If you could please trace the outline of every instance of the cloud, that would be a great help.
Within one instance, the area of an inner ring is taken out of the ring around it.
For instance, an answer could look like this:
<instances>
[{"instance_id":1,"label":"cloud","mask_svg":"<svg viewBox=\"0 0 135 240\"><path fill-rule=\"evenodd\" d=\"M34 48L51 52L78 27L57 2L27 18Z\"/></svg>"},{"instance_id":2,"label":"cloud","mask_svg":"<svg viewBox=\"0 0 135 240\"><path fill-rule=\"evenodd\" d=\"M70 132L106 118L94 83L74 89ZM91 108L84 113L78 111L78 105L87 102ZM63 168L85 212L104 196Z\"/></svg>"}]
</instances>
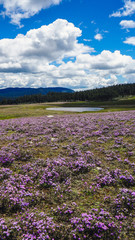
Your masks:
<instances>
[{"instance_id":1,"label":"cloud","mask_svg":"<svg viewBox=\"0 0 135 240\"><path fill-rule=\"evenodd\" d=\"M3 5L4 10L1 14L4 16L9 16L7 17L11 18L11 23L17 25L21 27L22 26L20 22L23 19L29 18L33 16L43 9L49 8L51 6L61 4L59 3L63 0L0 0L0 5Z\"/></svg>"},{"instance_id":2,"label":"cloud","mask_svg":"<svg viewBox=\"0 0 135 240\"><path fill-rule=\"evenodd\" d=\"M130 56L123 55L119 52L121 51L116 51L113 53L109 51L105 50L100 53L101 54L96 55L84 54L80 55L77 57L77 61L78 63L82 63L88 68L99 72L99 71L104 73L107 72L110 74L115 71L116 75L118 73L120 69L122 70L134 61L133 60Z\"/></svg>"},{"instance_id":3,"label":"cloud","mask_svg":"<svg viewBox=\"0 0 135 240\"><path fill-rule=\"evenodd\" d=\"M93 20L92 19L91 24L95 24L97 23Z\"/></svg>"},{"instance_id":4,"label":"cloud","mask_svg":"<svg viewBox=\"0 0 135 240\"><path fill-rule=\"evenodd\" d=\"M135 21L131 20L122 20L120 23L121 27L124 29L135 28Z\"/></svg>"},{"instance_id":5,"label":"cloud","mask_svg":"<svg viewBox=\"0 0 135 240\"><path fill-rule=\"evenodd\" d=\"M124 43L135 46L135 37L130 37L126 38L126 40L124 42Z\"/></svg>"},{"instance_id":6,"label":"cloud","mask_svg":"<svg viewBox=\"0 0 135 240\"><path fill-rule=\"evenodd\" d=\"M76 90L83 89L90 89L92 88L106 86L119 83L119 75L126 80L124 81L130 81L135 79L135 61L131 56L123 55L118 51L113 52L106 50L103 51L99 54L93 53L94 49L78 42L78 38L82 35L82 31L66 20L58 19L56 21L48 25L43 26L37 29L33 29L27 32L26 35L19 34L13 39L0 39L0 88L13 87L55 87L59 86L72 88Z\"/></svg>"},{"instance_id":7,"label":"cloud","mask_svg":"<svg viewBox=\"0 0 135 240\"><path fill-rule=\"evenodd\" d=\"M133 60L130 56L122 55L119 50L112 53L112 52L105 50L100 53L101 54L96 55L86 54L81 54L76 57L76 61L74 62L62 63L59 67L55 67L51 72L52 76L51 77L52 80L55 75L55 80L59 86L67 86L76 90L82 89L81 88L85 89L89 89L93 88L106 86L116 84L120 83L119 82L119 76L124 79L125 82L127 82L129 78L131 82L131 80L130 76L133 75L133 72L135 68L135 60Z\"/></svg>"},{"instance_id":8,"label":"cloud","mask_svg":"<svg viewBox=\"0 0 135 240\"><path fill-rule=\"evenodd\" d=\"M42 26L41 28L35 29L28 31L26 35L19 34L15 39L4 39L0 40L0 52L1 56L0 61L0 72L7 72L5 71L12 72L38 72L44 70L44 65L50 63L54 61L60 61L66 57L73 57L79 54L88 52L94 50L87 46L78 43L77 39L81 34L81 29L77 28L71 23L65 20L58 19L51 24L47 26Z\"/></svg>"},{"instance_id":9,"label":"cloud","mask_svg":"<svg viewBox=\"0 0 135 240\"><path fill-rule=\"evenodd\" d=\"M101 34L97 33L94 37L96 40L100 41L104 38L103 37Z\"/></svg>"},{"instance_id":10,"label":"cloud","mask_svg":"<svg viewBox=\"0 0 135 240\"><path fill-rule=\"evenodd\" d=\"M93 40L89 39L83 39L83 41L87 42L91 42Z\"/></svg>"},{"instance_id":11,"label":"cloud","mask_svg":"<svg viewBox=\"0 0 135 240\"><path fill-rule=\"evenodd\" d=\"M121 8L117 11L110 15L110 17L116 17L129 16L134 14L135 12L135 1L128 0L124 0L124 7Z\"/></svg>"}]
</instances>

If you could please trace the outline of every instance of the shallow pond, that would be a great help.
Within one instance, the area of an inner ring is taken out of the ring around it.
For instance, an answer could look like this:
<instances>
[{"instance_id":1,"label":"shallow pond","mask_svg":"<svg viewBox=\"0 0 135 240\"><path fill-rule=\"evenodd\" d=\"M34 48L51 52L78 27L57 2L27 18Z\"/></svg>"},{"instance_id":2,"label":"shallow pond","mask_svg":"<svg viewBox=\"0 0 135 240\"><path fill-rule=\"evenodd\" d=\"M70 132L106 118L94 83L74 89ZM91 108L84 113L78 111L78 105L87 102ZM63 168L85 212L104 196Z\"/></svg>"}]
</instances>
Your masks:
<instances>
[{"instance_id":1,"label":"shallow pond","mask_svg":"<svg viewBox=\"0 0 135 240\"><path fill-rule=\"evenodd\" d=\"M94 111L99 111L105 109L103 108L89 107L57 107L59 108L53 107L55 108L46 108L46 110L61 111L66 111L75 112L79 112Z\"/></svg>"}]
</instances>

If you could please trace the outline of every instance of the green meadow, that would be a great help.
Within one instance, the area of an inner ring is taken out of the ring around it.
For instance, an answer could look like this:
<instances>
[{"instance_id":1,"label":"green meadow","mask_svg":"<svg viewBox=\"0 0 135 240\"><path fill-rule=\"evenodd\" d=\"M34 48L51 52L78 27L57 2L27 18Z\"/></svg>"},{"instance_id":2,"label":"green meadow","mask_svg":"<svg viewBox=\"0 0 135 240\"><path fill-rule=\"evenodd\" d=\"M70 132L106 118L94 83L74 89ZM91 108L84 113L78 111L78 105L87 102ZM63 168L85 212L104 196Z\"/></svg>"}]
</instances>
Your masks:
<instances>
[{"instance_id":1,"label":"green meadow","mask_svg":"<svg viewBox=\"0 0 135 240\"><path fill-rule=\"evenodd\" d=\"M64 114L66 113L65 112L59 111L52 111L46 110L46 108L53 107L101 107L105 109L100 111L101 112L107 112L122 111L135 110L135 97L133 96L128 96L123 98L118 98L113 101L99 102L93 101L89 102L87 101L67 102L60 102L42 103L28 104L8 105L0 105L0 120L13 118L26 117L33 117L56 114ZM67 114L70 114L70 112L66 112ZM75 114L77 113L72 113Z\"/></svg>"}]
</instances>

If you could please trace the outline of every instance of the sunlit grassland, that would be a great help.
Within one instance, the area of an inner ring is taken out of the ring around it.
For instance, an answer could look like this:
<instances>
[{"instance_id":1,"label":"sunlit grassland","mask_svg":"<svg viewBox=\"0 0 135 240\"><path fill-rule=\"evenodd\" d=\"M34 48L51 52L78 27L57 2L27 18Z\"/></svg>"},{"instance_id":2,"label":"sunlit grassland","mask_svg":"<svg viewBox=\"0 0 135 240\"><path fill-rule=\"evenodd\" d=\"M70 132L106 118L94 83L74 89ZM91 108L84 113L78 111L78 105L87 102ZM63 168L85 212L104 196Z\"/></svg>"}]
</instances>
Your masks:
<instances>
[{"instance_id":1,"label":"sunlit grassland","mask_svg":"<svg viewBox=\"0 0 135 240\"><path fill-rule=\"evenodd\" d=\"M22 117L35 117L47 115L53 114L57 114L60 112L54 111L47 111L46 108L47 108L51 105L45 104L21 104L19 105L12 105L0 106L0 117L1 121L3 119L17 118Z\"/></svg>"},{"instance_id":2,"label":"sunlit grassland","mask_svg":"<svg viewBox=\"0 0 135 240\"><path fill-rule=\"evenodd\" d=\"M101 107L105 109L99 111L102 112L109 112L122 111L135 110L135 97L131 96L133 97L126 97L123 99L118 99L114 101L100 102L96 102L92 101L90 102L86 101L68 102L58 103L60 102L46 103L28 104L8 105L0 105L0 119L6 119L24 117L35 117L48 115L65 114L65 112L60 111L54 111L46 110L46 108L53 107ZM70 114L70 112L66 112L68 114Z\"/></svg>"}]
</instances>

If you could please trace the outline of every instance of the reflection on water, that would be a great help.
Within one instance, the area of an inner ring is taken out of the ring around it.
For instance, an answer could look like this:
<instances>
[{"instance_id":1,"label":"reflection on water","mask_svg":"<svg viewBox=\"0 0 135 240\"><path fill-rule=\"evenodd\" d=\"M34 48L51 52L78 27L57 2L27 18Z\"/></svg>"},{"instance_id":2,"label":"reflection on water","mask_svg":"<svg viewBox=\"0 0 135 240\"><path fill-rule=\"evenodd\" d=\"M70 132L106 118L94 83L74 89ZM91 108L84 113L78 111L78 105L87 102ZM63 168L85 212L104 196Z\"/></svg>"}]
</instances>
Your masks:
<instances>
[{"instance_id":1,"label":"reflection on water","mask_svg":"<svg viewBox=\"0 0 135 240\"><path fill-rule=\"evenodd\" d=\"M105 109L103 108L89 107L57 107L59 108L53 107L55 108L46 108L46 110L62 111L79 112L94 111L99 111Z\"/></svg>"}]
</instances>

